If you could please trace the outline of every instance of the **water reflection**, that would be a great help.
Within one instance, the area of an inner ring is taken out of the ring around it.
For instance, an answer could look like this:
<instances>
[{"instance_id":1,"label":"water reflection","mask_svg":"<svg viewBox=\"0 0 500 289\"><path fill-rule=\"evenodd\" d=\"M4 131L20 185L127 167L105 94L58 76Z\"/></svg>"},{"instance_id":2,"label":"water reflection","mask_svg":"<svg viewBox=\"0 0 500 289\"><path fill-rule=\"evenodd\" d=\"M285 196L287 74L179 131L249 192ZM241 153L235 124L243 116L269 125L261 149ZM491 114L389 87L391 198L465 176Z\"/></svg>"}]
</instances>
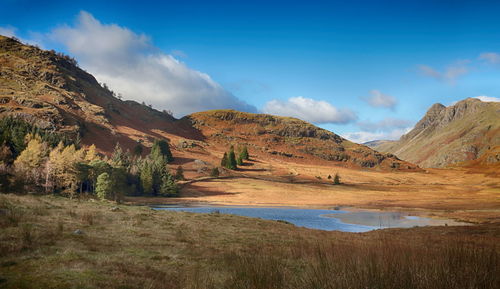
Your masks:
<instances>
[{"instance_id":1,"label":"water reflection","mask_svg":"<svg viewBox=\"0 0 500 289\"><path fill-rule=\"evenodd\" d=\"M460 225L464 224L449 220L424 218L410 215L407 213L399 212L374 211L354 209L329 210L325 209L308 209L276 207L250 207L228 206L210 206L198 207L176 206L160 206L153 208L159 210L167 210L200 213L212 213L216 212L224 214L231 214L249 217L266 219L271 220L283 220L291 223L297 226L323 230L335 230L347 232L364 232L377 229L386 228L398 228L420 226L451 225Z\"/></svg>"}]
</instances>

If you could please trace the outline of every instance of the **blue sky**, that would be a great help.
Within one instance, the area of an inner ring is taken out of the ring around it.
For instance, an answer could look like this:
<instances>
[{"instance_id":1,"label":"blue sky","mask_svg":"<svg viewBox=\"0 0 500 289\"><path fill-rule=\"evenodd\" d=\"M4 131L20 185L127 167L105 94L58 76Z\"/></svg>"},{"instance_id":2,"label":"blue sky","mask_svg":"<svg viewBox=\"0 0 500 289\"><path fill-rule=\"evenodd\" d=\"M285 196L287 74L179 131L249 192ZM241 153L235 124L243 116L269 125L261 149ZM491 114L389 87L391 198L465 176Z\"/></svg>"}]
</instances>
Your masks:
<instances>
[{"instance_id":1,"label":"blue sky","mask_svg":"<svg viewBox=\"0 0 500 289\"><path fill-rule=\"evenodd\" d=\"M500 1L397 1L247 1L161 1L42 1L3 0L0 4L0 33L12 34L25 41L37 44L44 48L63 51L76 57L80 65L127 98L143 101L160 109L170 109L178 116L198 110L227 107L245 110L297 116L359 142L375 139L396 138L418 121L432 104L438 102L448 105L455 101L469 97L486 96L493 101L500 93Z\"/></svg>"}]
</instances>

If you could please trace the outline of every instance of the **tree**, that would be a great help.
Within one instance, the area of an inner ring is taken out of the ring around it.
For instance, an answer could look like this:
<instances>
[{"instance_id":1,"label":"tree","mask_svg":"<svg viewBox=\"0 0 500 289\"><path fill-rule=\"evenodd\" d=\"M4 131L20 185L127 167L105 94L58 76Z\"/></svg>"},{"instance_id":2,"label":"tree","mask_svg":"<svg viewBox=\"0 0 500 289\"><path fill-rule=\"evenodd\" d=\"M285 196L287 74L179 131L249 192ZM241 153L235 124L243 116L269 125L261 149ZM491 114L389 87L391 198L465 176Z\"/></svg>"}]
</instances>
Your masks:
<instances>
[{"instance_id":1,"label":"tree","mask_svg":"<svg viewBox=\"0 0 500 289\"><path fill-rule=\"evenodd\" d=\"M84 161L89 162L89 163L96 160L100 160L100 158L97 152L96 148L94 144L92 144L92 145L88 147L85 153Z\"/></svg>"},{"instance_id":2,"label":"tree","mask_svg":"<svg viewBox=\"0 0 500 289\"><path fill-rule=\"evenodd\" d=\"M219 177L219 171L217 167L216 167L212 168L212 169L210 173L210 176L213 177Z\"/></svg>"},{"instance_id":3,"label":"tree","mask_svg":"<svg viewBox=\"0 0 500 289\"><path fill-rule=\"evenodd\" d=\"M17 158L14 162L15 169L19 176L29 182L32 182L36 185L40 184L41 180L43 180L44 174L44 164L47 158L48 151L48 147L46 143L42 141L41 136L35 135L37 136L31 136L26 147Z\"/></svg>"},{"instance_id":4,"label":"tree","mask_svg":"<svg viewBox=\"0 0 500 289\"><path fill-rule=\"evenodd\" d=\"M231 145L230 150L228 155L228 159L227 168L233 170L237 169L237 164L234 150L234 146Z\"/></svg>"},{"instance_id":5,"label":"tree","mask_svg":"<svg viewBox=\"0 0 500 289\"><path fill-rule=\"evenodd\" d=\"M128 153L123 151L118 142L115 146L113 153L110 160L110 164L114 167L119 167L128 168L130 165L130 158Z\"/></svg>"},{"instance_id":6,"label":"tree","mask_svg":"<svg viewBox=\"0 0 500 289\"><path fill-rule=\"evenodd\" d=\"M142 166L140 172L140 181L142 189L144 194L153 194L153 176L152 167L150 163L146 161L145 161Z\"/></svg>"},{"instance_id":7,"label":"tree","mask_svg":"<svg viewBox=\"0 0 500 289\"><path fill-rule=\"evenodd\" d=\"M178 166L176 172L175 179L180 180L185 180L184 173L183 175L183 170L182 166Z\"/></svg>"},{"instance_id":8,"label":"tree","mask_svg":"<svg viewBox=\"0 0 500 289\"><path fill-rule=\"evenodd\" d=\"M227 167L228 165L228 156L226 152L224 152L224 154L221 160L221 167Z\"/></svg>"},{"instance_id":9,"label":"tree","mask_svg":"<svg viewBox=\"0 0 500 289\"><path fill-rule=\"evenodd\" d=\"M113 186L112 181L108 173L102 173L97 177L96 191L98 198L102 200L108 199L111 197Z\"/></svg>"},{"instance_id":10,"label":"tree","mask_svg":"<svg viewBox=\"0 0 500 289\"><path fill-rule=\"evenodd\" d=\"M243 159L241 155L240 154L236 160L237 165L239 166L243 165Z\"/></svg>"},{"instance_id":11,"label":"tree","mask_svg":"<svg viewBox=\"0 0 500 289\"><path fill-rule=\"evenodd\" d=\"M139 143L134 147L133 154L135 156L141 156L143 152L143 146Z\"/></svg>"},{"instance_id":12,"label":"tree","mask_svg":"<svg viewBox=\"0 0 500 289\"><path fill-rule=\"evenodd\" d=\"M171 162L173 161L173 157L171 152L169 146L168 142L164 140L158 140L158 139L154 141L151 151L150 155L155 159L157 159L161 156L165 158L167 162Z\"/></svg>"},{"instance_id":13,"label":"tree","mask_svg":"<svg viewBox=\"0 0 500 289\"><path fill-rule=\"evenodd\" d=\"M336 186L337 185L341 184L340 179L340 177L338 173L335 173L333 182Z\"/></svg>"},{"instance_id":14,"label":"tree","mask_svg":"<svg viewBox=\"0 0 500 289\"><path fill-rule=\"evenodd\" d=\"M250 157L249 156L248 149L246 145L244 145L240 153L240 158L241 156L242 160L249 160Z\"/></svg>"},{"instance_id":15,"label":"tree","mask_svg":"<svg viewBox=\"0 0 500 289\"><path fill-rule=\"evenodd\" d=\"M170 174L164 174L162 177L159 192L160 195L170 197L178 195L178 188L173 178Z\"/></svg>"},{"instance_id":16,"label":"tree","mask_svg":"<svg viewBox=\"0 0 500 289\"><path fill-rule=\"evenodd\" d=\"M106 162L102 160L95 160L89 163L89 167L88 178L90 183L91 189L94 193L96 185L98 176L102 174L102 173L106 173L111 174L112 167Z\"/></svg>"}]
</instances>

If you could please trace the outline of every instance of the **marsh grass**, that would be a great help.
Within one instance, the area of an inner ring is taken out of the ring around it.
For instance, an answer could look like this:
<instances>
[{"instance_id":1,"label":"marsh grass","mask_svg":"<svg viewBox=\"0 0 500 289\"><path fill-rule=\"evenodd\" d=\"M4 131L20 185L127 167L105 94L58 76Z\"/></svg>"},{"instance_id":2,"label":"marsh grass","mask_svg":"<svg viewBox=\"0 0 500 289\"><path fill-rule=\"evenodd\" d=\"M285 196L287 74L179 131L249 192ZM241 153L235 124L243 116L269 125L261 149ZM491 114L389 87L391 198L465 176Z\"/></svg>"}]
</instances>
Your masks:
<instances>
[{"instance_id":1,"label":"marsh grass","mask_svg":"<svg viewBox=\"0 0 500 289\"><path fill-rule=\"evenodd\" d=\"M220 214L196 214L180 212L152 211L146 207L122 207L119 212L110 211L113 204L71 200L58 197L0 195L0 276L2 288L272 288L328 289L333 288L499 288L499 225L460 227L393 229L360 234L311 230L277 222ZM86 234L74 235L73 231L81 228Z\"/></svg>"}]
</instances>

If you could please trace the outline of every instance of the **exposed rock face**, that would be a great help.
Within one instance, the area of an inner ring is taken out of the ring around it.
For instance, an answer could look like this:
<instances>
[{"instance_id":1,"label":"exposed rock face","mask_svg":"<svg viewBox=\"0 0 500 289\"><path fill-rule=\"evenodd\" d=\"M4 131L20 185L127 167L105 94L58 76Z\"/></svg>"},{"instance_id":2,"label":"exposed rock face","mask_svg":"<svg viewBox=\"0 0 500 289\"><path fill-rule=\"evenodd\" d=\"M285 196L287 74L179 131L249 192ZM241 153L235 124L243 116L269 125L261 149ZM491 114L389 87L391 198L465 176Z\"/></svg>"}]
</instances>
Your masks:
<instances>
[{"instance_id":1,"label":"exposed rock face","mask_svg":"<svg viewBox=\"0 0 500 289\"><path fill-rule=\"evenodd\" d=\"M484 162L489 164L496 163L496 156L494 152L500 145L500 103L490 102L484 102L474 98L468 98L448 107L438 103L433 105L411 131L401 137L400 141L379 144L374 147L376 150L393 153L399 157L424 167L442 167L451 165L466 164L463 162L485 158Z\"/></svg>"}]
</instances>

